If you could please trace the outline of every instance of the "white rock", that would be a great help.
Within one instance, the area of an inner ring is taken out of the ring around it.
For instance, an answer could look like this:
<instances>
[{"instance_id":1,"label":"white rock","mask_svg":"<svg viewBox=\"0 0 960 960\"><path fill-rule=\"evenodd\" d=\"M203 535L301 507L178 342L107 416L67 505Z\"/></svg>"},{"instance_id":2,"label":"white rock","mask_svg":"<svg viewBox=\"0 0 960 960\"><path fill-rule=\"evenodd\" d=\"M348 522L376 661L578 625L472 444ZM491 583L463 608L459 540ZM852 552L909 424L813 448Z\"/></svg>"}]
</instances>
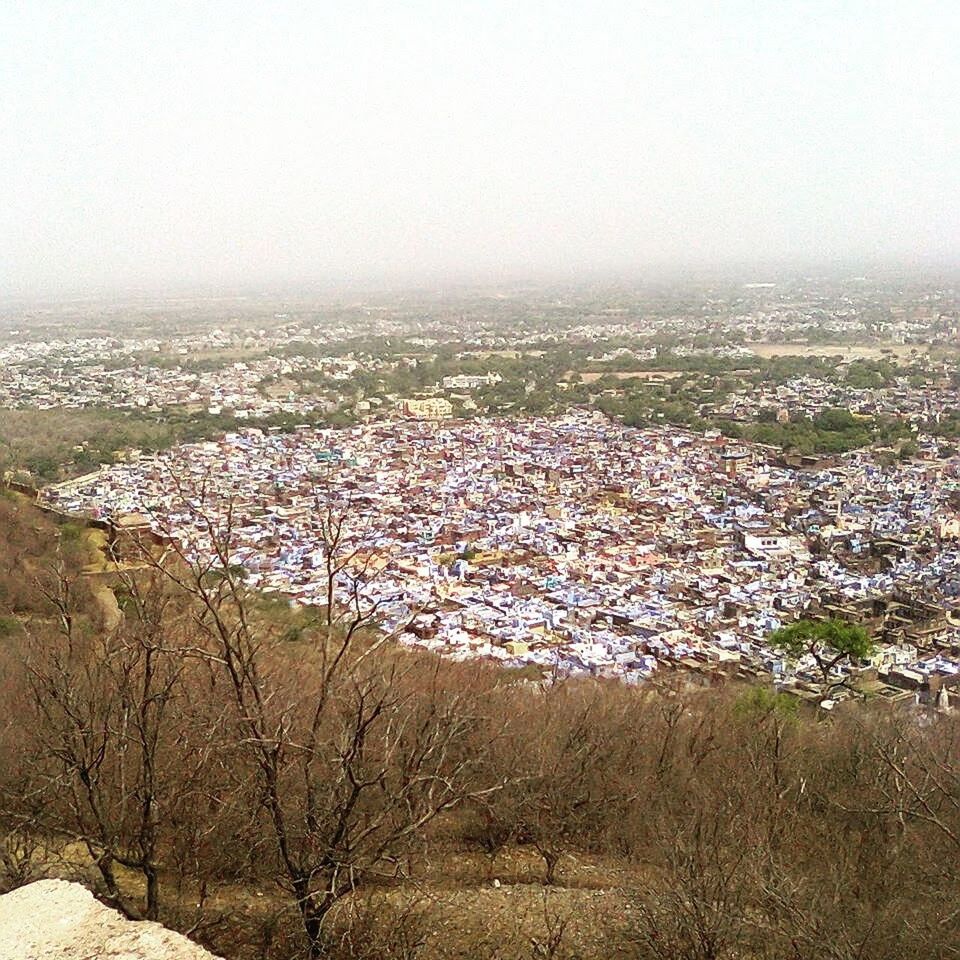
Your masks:
<instances>
[{"instance_id":1,"label":"white rock","mask_svg":"<svg viewBox=\"0 0 960 960\"><path fill-rule=\"evenodd\" d=\"M0 960L142 960L217 960L214 956L181 935L152 922L133 922L100 903L81 885L59 880L42 880L20 888L0 897Z\"/></svg>"}]
</instances>

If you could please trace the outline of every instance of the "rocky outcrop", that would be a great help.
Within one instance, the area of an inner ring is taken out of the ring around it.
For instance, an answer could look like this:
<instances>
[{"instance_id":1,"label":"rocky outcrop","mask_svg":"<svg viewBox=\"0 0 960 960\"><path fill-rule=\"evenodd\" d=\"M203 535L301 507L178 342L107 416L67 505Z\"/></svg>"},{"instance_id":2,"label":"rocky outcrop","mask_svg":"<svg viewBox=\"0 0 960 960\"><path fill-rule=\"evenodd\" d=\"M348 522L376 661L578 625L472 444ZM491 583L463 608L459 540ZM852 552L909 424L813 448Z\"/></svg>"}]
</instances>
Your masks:
<instances>
[{"instance_id":1,"label":"rocky outcrop","mask_svg":"<svg viewBox=\"0 0 960 960\"><path fill-rule=\"evenodd\" d=\"M212 955L186 938L156 923L129 921L117 912L101 904L81 885L59 880L42 880L22 887L0 897L0 960L218 960Z\"/></svg>"}]
</instances>

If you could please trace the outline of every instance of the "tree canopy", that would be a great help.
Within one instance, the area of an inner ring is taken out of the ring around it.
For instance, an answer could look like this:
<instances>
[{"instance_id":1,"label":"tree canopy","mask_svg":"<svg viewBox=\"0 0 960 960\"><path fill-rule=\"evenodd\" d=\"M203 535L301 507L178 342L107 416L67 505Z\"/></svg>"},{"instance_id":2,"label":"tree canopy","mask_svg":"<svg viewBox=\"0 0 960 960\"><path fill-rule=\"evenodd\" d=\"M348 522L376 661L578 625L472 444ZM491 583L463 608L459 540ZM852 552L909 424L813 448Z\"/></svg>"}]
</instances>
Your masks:
<instances>
[{"instance_id":1,"label":"tree canopy","mask_svg":"<svg viewBox=\"0 0 960 960\"><path fill-rule=\"evenodd\" d=\"M865 627L836 619L818 620L803 619L774 631L769 638L770 645L786 654L790 659L798 659L806 654L812 656L823 676L824 682L828 682L830 673L844 660L852 661L865 659L873 652L874 643Z\"/></svg>"}]
</instances>

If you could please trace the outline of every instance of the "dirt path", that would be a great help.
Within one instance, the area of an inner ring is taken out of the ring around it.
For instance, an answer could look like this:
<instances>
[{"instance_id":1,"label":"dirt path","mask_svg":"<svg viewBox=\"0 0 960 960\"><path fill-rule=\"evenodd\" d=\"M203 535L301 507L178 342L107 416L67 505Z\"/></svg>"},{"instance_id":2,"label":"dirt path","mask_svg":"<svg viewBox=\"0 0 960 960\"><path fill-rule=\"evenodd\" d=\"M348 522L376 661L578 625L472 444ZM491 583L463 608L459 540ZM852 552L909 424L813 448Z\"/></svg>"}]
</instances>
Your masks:
<instances>
[{"instance_id":1,"label":"dirt path","mask_svg":"<svg viewBox=\"0 0 960 960\"><path fill-rule=\"evenodd\" d=\"M822 357L841 356L851 359L872 359L877 360L886 358L900 360L908 359L913 354L929 353L932 348L926 344L905 344L881 342L873 344L816 344L747 342L743 344L758 356L766 358L780 356Z\"/></svg>"},{"instance_id":2,"label":"dirt path","mask_svg":"<svg viewBox=\"0 0 960 960\"><path fill-rule=\"evenodd\" d=\"M90 588L103 616L104 626L107 631L111 631L117 628L121 622L122 616L116 597L112 589L107 584L90 577Z\"/></svg>"}]
</instances>

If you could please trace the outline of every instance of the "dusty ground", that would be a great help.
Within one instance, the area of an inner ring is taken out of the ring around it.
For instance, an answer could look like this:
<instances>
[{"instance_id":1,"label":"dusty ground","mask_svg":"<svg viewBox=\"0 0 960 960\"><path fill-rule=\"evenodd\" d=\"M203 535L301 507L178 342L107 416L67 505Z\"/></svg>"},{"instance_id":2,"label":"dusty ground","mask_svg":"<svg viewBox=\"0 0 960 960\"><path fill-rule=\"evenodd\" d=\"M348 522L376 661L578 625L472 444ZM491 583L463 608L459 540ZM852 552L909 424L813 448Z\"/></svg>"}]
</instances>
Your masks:
<instances>
[{"instance_id":1,"label":"dusty ground","mask_svg":"<svg viewBox=\"0 0 960 960\"><path fill-rule=\"evenodd\" d=\"M502 349L500 350L489 350L471 351L470 356L476 358L482 359L490 357L501 357L517 359L523 356L539 357L544 355L545 351L541 350L526 350Z\"/></svg>"},{"instance_id":2,"label":"dusty ground","mask_svg":"<svg viewBox=\"0 0 960 960\"><path fill-rule=\"evenodd\" d=\"M263 347L226 347L192 351L185 355L167 351L163 356L192 361L214 360L226 363L230 362L243 361L260 358L269 352Z\"/></svg>"},{"instance_id":3,"label":"dusty ground","mask_svg":"<svg viewBox=\"0 0 960 960\"><path fill-rule=\"evenodd\" d=\"M618 863L581 855L569 855L561 861L557 885L548 888L541 883L543 863L531 848L523 847L507 850L498 857L491 873L482 855L469 852L451 852L428 863L413 864L413 878L395 888L376 891L371 902L372 914L390 918L395 930L406 924L410 935L423 942L423 960L526 960L551 954L541 952L552 937L559 937L558 957L575 957L581 960L605 960L616 957L632 920L632 900L626 890L640 875Z\"/></svg>"},{"instance_id":4,"label":"dusty ground","mask_svg":"<svg viewBox=\"0 0 960 960\"><path fill-rule=\"evenodd\" d=\"M619 380L638 379L660 381L674 379L683 375L681 371L665 370L644 370L642 371L597 371L581 372L580 376L584 383L593 383L605 376L610 376ZM574 377L577 371L567 371L565 375L568 378Z\"/></svg>"},{"instance_id":5,"label":"dusty ground","mask_svg":"<svg viewBox=\"0 0 960 960\"><path fill-rule=\"evenodd\" d=\"M602 960L616 955L618 935L628 920L627 900L617 889L594 889L544 888L534 885L503 885L499 889L489 886L453 891L424 889L412 905L421 920L414 928L424 943L422 956L439 960L471 960L490 957L500 960L519 960L546 955L538 951L559 934L563 952L559 955Z\"/></svg>"},{"instance_id":6,"label":"dusty ground","mask_svg":"<svg viewBox=\"0 0 960 960\"><path fill-rule=\"evenodd\" d=\"M757 343L752 342L744 344L758 356L766 358L777 356L792 356L815 357L839 356L854 359L864 359L877 360L887 358L906 359L913 353L927 353L930 349L928 345L886 343L868 344L795 344Z\"/></svg>"},{"instance_id":7,"label":"dusty ground","mask_svg":"<svg viewBox=\"0 0 960 960\"><path fill-rule=\"evenodd\" d=\"M478 852L455 850L411 862L409 878L365 889L337 906L328 919L327 931L334 941L345 935L348 919L353 926L353 937L381 944L418 943L417 960L535 960L550 956L558 960L613 960L624 948L624 937L635 919L630 887L643 875L615 861L575 853L561 860L557 884L548 888L541 883L543 864L531 848L522 847L502 852L490 873L486 859ZM249 948L261 938L265 920L284 916L283 925L294 931L298 925L289 903L272 884L257 888L217 884L209 889L204 914L214 925L209 945L226 957L254 957ZM143 893L138 879L121 871L121 883L131 895ZM559 944L555 953L541 952L552 937ZM192 919L192 903L185 903L187 923ZM0 948L0 960L8 959Z\"/></svg>"},{"instance_id":8,"label":"dusty ground","mask_svg":"<svg viewBox=\"0 0 960 960\"><path fill-rule=\"evenodd\" d=\"M115 630L120 624L122 617L115 593L103 581L91 581L91 591L102 613L104 629L108 632Z\"/></svg>"}]
</instances>

